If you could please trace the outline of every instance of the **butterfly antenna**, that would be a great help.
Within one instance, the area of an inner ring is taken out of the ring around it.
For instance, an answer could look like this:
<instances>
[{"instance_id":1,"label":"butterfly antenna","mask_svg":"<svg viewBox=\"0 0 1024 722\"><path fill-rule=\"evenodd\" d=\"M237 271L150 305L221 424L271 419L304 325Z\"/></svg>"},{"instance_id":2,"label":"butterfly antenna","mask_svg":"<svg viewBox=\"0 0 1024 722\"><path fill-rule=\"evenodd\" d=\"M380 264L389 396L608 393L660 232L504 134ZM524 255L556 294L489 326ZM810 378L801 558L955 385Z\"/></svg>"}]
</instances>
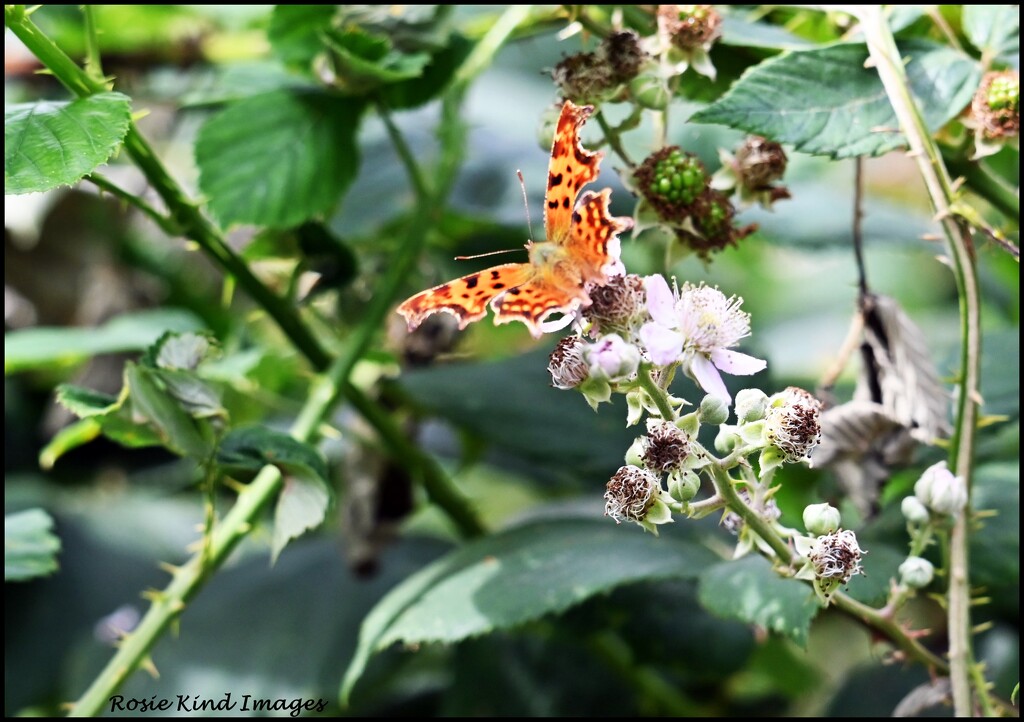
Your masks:
<instances>
[{"instance_id":1,"label":"butterfly antenna","mask_svg":"<svg viewBox=\"0 0 1024 722\"><path fill-rule=\"evenodd\" d=\"M531 241L533 240L534 236L530 214L526 188L524 178L522 171L517 169L517 175L519 179L526 213L529 233Z\"/></svg>"}]
</instances>

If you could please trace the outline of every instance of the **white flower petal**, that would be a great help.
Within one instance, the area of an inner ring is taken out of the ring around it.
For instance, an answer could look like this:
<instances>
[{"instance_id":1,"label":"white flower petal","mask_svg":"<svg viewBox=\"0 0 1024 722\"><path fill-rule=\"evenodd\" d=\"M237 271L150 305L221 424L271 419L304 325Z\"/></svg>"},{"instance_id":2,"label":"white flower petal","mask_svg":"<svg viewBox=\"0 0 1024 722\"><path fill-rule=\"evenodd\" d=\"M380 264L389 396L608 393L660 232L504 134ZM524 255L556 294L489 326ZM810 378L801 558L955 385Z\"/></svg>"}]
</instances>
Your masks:
<instances>
[{"instance_id":1,"label":"white flower petal","mask_svg":"<svg viewBox=\"0 0 1024 722\"><path fill-rule=\"evenodd\" d=\"M681 334L659 323L647 323L640 330L640 338L654 363L661 366L666 366L678 360L681 352L684 339Z\"/></svg>"},{"instance_id":2,"label":"white flower petal","mask_svg":"<svg viewBox=\"0 0 1024 722\"><path fill-rule=\"evenodd\" d=\"M660 275L644 277L644 285L646 293L646 301L647 309L652 319L658 323L669 328L678 328L678 319L675 310L675 296L664 277Z\"/></svg>"},{"instance_id":3,"label":"white flower petal","mask_svg":"<svg viewBox=\"0 0 1024 722\"><path fill-rule=\"evenodd\" d=\"M712 363L721 371L733 375L752 375L766 368L766 361L738 352L725 349L715 349L710 354Z\"/></svg>"},{"instance_id":4,"label":"white flower petal","mask_svg":"<svg viewBox=\"0 0 1024 722\"><path fill-rule=\"evenodd\" d=\"M703 355L697 354L692 359L689 369L694 378L706 393L723 399L727 405L731 404L732 400L721 377L717 368Z\"/></svg>"}]
</instances>

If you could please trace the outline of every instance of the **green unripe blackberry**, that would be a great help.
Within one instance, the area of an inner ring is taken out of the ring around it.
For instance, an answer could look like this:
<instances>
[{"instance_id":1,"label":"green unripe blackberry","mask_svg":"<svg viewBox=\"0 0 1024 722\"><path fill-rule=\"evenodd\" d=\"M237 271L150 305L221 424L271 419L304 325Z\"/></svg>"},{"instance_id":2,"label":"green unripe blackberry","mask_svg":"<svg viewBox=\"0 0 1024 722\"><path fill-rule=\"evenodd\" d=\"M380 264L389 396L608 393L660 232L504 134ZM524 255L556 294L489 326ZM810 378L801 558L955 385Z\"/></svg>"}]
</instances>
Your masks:
<instances>
[{"instance_id":1,"label":"green unripe blackberry","mask_svg":"<svg viewBox=\"0 0 1024 722\"><path fill-rule=\"evenodd\" d=\"M983 78L979 88L974 97L971 107L971 114L975 127L979 127L985 139L996 141L1018 136L1020 127L1019 104L1019 75L1016 71L988 72Z\"/></svg>"},{"instance_id":2,"label":"green unripe blackberry","mask_svg":"<svg viewBox=\"0 0 1024 722\"><path fill-rule=\"evenodd\" d=\"M647 198L666 221L679 220L686 215L685 208L694 202L704 190L707 184L707 176L703 166L697 158L683 152L676 146L664 148L646 159L637 172L636 176Z\"/></svg>"},{"instance_id":3,"label":"green unripe blackberry","mask_svg":"<svg viewBox=\"0 0 1024 722\"><path fill-rule=\"evenodd\" d=\"M987 98L988 107L994 110L1019 110L1019 77L1003 75L993 79L988 89Z\"/></svg>"}]
</instances>

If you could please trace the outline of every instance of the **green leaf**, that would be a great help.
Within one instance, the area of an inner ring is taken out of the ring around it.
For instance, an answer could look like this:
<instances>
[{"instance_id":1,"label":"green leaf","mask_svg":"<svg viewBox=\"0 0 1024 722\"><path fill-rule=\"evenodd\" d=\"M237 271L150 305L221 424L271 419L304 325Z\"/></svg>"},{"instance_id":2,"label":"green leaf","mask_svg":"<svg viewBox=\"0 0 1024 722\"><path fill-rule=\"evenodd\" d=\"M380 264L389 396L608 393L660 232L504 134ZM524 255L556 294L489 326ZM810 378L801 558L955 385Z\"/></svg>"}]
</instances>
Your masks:
<instances>
[{"instance_id":1,"label":"green leaf","mask_svg":"<svg viewBox=\"0 0 1024 722\"><path fill-rule=\"evenodd\" d=\"M307 467L315 472L326 484L328 477L326 464L323 458L315 448L292 437L285 433L261 426L233 428L221 441L217 453L217 463L234 473L241 472L257 473L264 465L272 464L285 471L290 467Z\"/></svg>"},{"instance_id":2,"label":"green leaf","mask_svg":"<svg viewBox=\"0 0 1024 722\"><path fill-rule=\"evenodd\" d=\"M295 66L308 66L323 48L323 43L321 33L329 28L337 10L336 5L276 5L272 12L267 33L268 39L274 52L284 63Z\"/></svg>"},{"instance_id":3,"label":"green leaf","mask_svg":"<svg viewBox=\"0 0 1024 722\"><path fill-rule=\"evenodd\" d=\"M962 28L972 44L987 56L1009 60L1019 54L1019 7L1012 5L963 5Z\"/></svg>"},{"instance_id":4,"label":"green leaf","mask_svg":"<svg viewBox=\"0 0 1024 722\"><path fill-rule=\"evenodd\" d=\"M722 45L771 49L790 50L805 48L812 45L809 41L796 35L777 25L750 20L735 13L729 13L722 16L722 35L718 42Z\"/></svg>"},{"instance_id":5,"label":"green leaf","mask_svg":"<svg viewBox=\"0 0 1024 722\"><path fill-rule=\"evenodd\" d=\"M59 458L70 451L94 440L103 433L103 427L99 420L92 418L82 418L63 427L49 440L39 452L38 463L43 470L51 470Z\"/></svg>"},{"instance_id":6,"label":"green leaf","mask_svg":"<svg viewBox=\"0 0 1024 722\"><path fill-rule=\"evenodd\" d=\"M200 130L196 144L196 160L200 170L199 186L210 199L211 209L224 224L245 223L278 227L297 225L311 218L330 213L356 175L358 160L355 135L363 107L362 103L317 92L292 92L281 90L245 98L211 117Z\"/></svg>"},{"instance_id":7,"label":"green leaf","mask_svg":"<svg viewBox=\"0 0 1024 722\"><path fill-rule=\"evenodd\" d=\"M425 52L404 53L393 49L386 37L369 33L357 28L327 32L327 41L336 76L335 83L345 91L354 94L361 94L388 84L420 77L431 56Z\"/></svg>"},{"instance_id":8,"label":"green leaf","mask_svg":"<svg viewBox=\"0 0 1024 722\"><path fill-rule=\"evenodd\" d=\"M796 580L781 578L772 570L770 564L761 557L748 556L740 560L721 563L707 569L700 576L699 598L704 607L723 618L734 619L758 625L789 637L799 644L806 646L810 623L820 608L814 593L807 584Z\"/></svg>"},{"instance_id":9,"label":"green leaf","mask_svg":"<svg viewBox=\"0 0 1024 722\"><path fill-rule=\"evenodd\" d=\"M143 350L152 344L166 331L187 331L202 328L202 322L192 313L179 309L166 308L123 314L96 328L38 327L9 332L5 336L5 374L47 367L59 367L75 365L97 354L114 353Z\"/></svg>"},{"instance_id":10,"label":"green leaf","mask_svg":"<svg viewBox=\"0 0 1024 722\"><path fill-rule=\"evenodd\" d=\"M471 542L417 573L391 591L367 617L361 629L358 650L346 673L340 694L346 699L373 652L384 649L393 643L453 642L499 629L508 629L549 614L559 613L589 598L624 584L653 579L692 578L715 557L702 546L667 535L658 538L631 527L613 525L606 520L540 520Z\"/></svg>"},{"instance_id":11,"label":"green leaf","mask_svg":"<svg viewBox=\"0 0 1024 722\"><path fill-rule=\"evenodd\" d=\"M152 369L130 363L125 367L125 382L129 389L129 400L132 412L132 419L150 423L165 446L173 452L198 460L206 460L211 448L200 432L194 420L169 392L158 383L158 377Z\"/></svg>"},{"instance_id":12,"label":"green leaf","mask_svg":"<svg viewBox=\"0 0 1024 722\"><path fill-rule=\"evenodd\" d=\"M464 37L454 35L450 40L448 45L433 56L418 77L387 85L381 89L381 94L389 107L396 109L406 109L420 106L437 97L447 85L454 74L476 45Z\"/></svg>"},{"instance_id":13,"label":"green leaf","mask_svg":"<svg viewBox=\"0 0 1024 722\"><path fill-rule=\"evenodd\" d=\"M56 390L56 400L68 410L80 418L86 418L104 415L121 406L121 401L118 397L98 391L69 384L60 384Z\"/></svg>"},{"instance_id":14,"label":"green leaf","mask_svg":"<svg viewBox=\"0 0 1024 722\"><path fill-rule=\"evenodd\" d=\"M274 516L274 528L272 546L272 562L277 560L280 553L291 539L296 538L308 530L316 528L324 521L331 499L330 489L321 475L308 466L294 463L283 465L285 478L283 487L278 498Z\"/></svg>"},{"instance_id":15,"label":"green leaf","mask_svg":"<svg viewBox=\"0 0 1024 722\"><path fill-rule=\"evenodd\" d=\"M128 397L128 390L124 388L118 397L68 384L61 384L57 389L57 401L82 420L78 423L70 425L61 430L40 452L40 465L48 469L65 453L94 439L101 433L116 442L131 448L163 445L163 436L153 427L133 418L130 410L124 403Z\"/></svg>"},{"instance_id":16,"label":"green leaf","mask_svg":"<svg viewBox=\"0 0 1024 722\"><path fill-rule=\"evenodd\" d=\"M180 333L167 332L155 342L152 348L148 350L147 357L152 359L152 366L162 369L192 371L198 368L199 364L210 356L213 346L212 339L206 335L192 332Z\"/></svg>"},{"instance_id":17,"label":"green leaf","mask_svg":"<svg viewBox=\"0 0 1024 722\"><path fill-rule=\"evenodd\" d=\"M71 185L108 160L121 143L128 129L131 113L129 98L121 93L107 92L68 102L43 101L5 107L5 194L13 194L46 191L62 185Z\"/></svg>"},{"instance_id":18,"label":"green leaf","mask_svg":"<svg viewBox=\"0 0 1024 722\"><path fill-rule=\"evenodd\" d=\"M171 396L194 418L226 417L228 412L224 409L219 393L212 386L192 372L174 369L159 369L152 371L155 375L164 385Z\"/></svg>"},{"instance_id":19,"label":"green leaf","mask_svg":"<svg viewBox=\"0 0 1024 722\"><path fill-rule=\"evenodd\" d=\"M59 538L52 534L53 520L43 509L30 509L17 513L5 515L5 581L20 581L50 574L58 569L56 554L60 551L61 545Z\"/></svg>"},{"instance_id":20,"label":"green leaf","mask_svg":"<svg viewBox=\"0 0 1024 722\"><path fill-rule=\"evenodd\" d=\"M793 145L798 151L840 158L879 154L906 145L895 116L876 70L864 67L868 54L865 46L857 44L783 53L760 64L745 73L724 97L690 117L691 122L722 124ZM981 70L976 62L959 52L940 45L918 40L900 44L911 88L928 128L936 131L968 105L977 87Z\"/></svg>"}]
</instances>

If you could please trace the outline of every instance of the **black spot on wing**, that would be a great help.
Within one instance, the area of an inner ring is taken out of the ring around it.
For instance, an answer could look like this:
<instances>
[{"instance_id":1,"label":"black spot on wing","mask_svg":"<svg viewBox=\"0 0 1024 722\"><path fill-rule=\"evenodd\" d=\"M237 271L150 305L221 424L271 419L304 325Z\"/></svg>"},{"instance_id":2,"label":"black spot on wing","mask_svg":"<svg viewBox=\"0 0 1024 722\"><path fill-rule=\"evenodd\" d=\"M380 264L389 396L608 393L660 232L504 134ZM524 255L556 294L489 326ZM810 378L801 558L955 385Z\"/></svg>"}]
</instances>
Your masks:
<instances>
[{"instance_id":1,"label":"black spot on wing","mask_svg":"<svg viewBox=\"0 0 1024 722\"><path fill-rule=\"evenodd\" d=\"M478 285L479 281L479 277L475 275L466 278L466 287L469 289L473 289Z\"/></svg>"}]
</instances>

